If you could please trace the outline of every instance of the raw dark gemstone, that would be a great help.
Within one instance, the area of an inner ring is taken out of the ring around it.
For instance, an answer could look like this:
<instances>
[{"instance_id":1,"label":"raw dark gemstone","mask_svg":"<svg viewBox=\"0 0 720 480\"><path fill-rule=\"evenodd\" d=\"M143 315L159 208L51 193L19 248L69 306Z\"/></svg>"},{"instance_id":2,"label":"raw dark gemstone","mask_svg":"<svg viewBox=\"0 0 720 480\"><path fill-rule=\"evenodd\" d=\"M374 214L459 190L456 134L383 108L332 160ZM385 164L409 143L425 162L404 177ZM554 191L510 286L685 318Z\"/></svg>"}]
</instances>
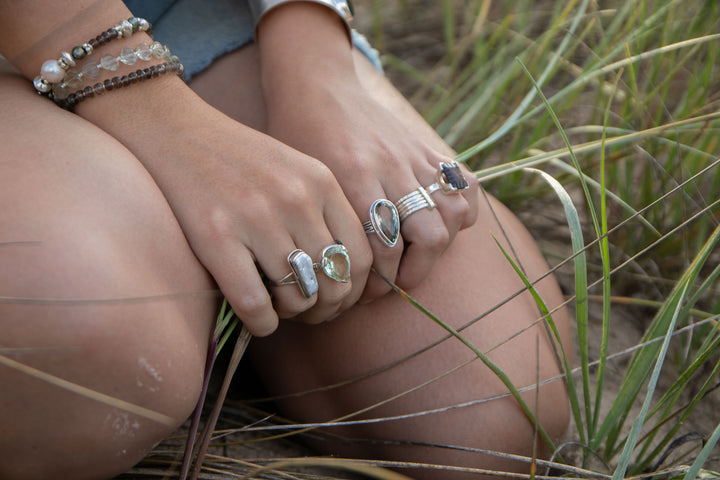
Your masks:
<instances>
[{"instance_id":1,"label":"raw dark gemstone","mask_svg":"<svg viewBox=\"0 0 720 480\"><path fill-rule=\"evenodd\" d=\"M459 165L456 163L447 164L442 162L441 169L445 179L450 186L454 190L462 190L467 189L469 185L467 181L462 174Z\"/></svg>"}]
</instances>

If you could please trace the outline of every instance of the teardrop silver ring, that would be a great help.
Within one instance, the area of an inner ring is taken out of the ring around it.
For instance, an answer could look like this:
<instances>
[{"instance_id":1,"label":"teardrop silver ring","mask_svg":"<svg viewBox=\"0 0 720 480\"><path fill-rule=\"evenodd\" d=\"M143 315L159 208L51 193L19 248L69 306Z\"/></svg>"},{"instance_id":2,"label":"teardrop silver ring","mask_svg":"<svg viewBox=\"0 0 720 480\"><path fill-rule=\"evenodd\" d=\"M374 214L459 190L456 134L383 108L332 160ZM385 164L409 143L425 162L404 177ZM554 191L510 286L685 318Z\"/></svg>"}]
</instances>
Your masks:
<instances>
[{"instance_id":1,"label":"teardrop silver ring","mask_svg":"<svg viewBox=\"0 0 720 480\"><path fill-rule=\"evenodd\" d=\"M371 234L375 234L386 246L391 247L395 246L399 237L400 227L400 220L397 208L392 202L386 199L378 199L371 205L369 213L370 220L363 223L364 233Z\"/></svg>"}]
</instances>

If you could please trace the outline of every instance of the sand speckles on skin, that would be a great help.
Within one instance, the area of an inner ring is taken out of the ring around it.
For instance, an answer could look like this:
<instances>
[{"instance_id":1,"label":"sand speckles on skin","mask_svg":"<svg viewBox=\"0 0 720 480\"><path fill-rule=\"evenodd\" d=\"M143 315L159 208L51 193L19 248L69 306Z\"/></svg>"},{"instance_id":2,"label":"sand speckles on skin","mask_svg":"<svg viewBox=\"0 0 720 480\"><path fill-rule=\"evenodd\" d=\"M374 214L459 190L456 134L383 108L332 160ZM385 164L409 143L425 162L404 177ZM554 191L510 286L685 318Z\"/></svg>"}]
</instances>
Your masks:
<instances>
[{"instance_id":1,"label":"sand speckles on skin","mask_svg":"<svg viewBox=\"0 0 720 480\"><path fill-rule=\"evenodd\" d=\"M143 372L144 372L143 377L150 377L148 378L141 378L141 376L137 376L137 386L141 388L145 387L152 392L157 392L160 387L156 385L161 382L163 378L159 371L144 358L140 357L138 360L138 365Z\"/></svg>"}]
</instances>

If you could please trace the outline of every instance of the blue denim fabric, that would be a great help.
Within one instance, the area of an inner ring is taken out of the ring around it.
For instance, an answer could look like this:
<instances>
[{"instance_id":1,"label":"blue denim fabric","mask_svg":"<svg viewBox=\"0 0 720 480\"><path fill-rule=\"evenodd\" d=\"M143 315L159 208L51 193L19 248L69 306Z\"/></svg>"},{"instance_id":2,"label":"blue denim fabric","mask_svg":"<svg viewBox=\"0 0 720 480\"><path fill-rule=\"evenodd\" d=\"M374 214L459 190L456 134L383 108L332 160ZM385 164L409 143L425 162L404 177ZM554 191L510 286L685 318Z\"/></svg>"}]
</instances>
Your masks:
<instances>
[{"instance_id":1,"label":"blue denim fabric","mask_svg":"<svg viewBox=\"0 0 720 480\"><path fill-rule=\"evenodd\" d=\"M171 52L179 57L184 66L186 80L205 69L217 58L253 41L253 22L247 1L243 0L126 0L125 3L134 15L147 19L153 26L155 40L167 45ZM381 73L382 68L378 52L369 43L365 37L353 30L353 41L356 48L363 53Z\"/></svg>"}]
</instances>

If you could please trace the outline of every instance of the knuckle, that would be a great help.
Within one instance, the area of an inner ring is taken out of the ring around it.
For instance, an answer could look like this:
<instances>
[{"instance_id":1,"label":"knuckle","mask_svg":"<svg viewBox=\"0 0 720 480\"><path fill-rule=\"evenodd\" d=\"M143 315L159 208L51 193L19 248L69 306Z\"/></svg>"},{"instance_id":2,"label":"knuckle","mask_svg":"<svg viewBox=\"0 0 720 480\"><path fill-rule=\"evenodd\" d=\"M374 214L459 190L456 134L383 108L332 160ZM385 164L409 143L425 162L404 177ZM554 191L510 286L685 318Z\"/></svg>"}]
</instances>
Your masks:
<instances>
[{"instance_id":1,"label":"knuckle","mask_svg":"<svg viewBox=\"0 0 720 480\"><path fill-rule=\"evenodd\" d=\"M425 248L427 250L433 253L438 254L445 250L450 241L450 234L443 224L443 226L425 230L423 235L420 241Z\"/></svg>"},{"instance_id":2,"label":"knuckle","mask_svg":"<svg viewBox=\"0 0 720 480\"><path fill-rule=\"evenodd\" d=\"M232 302L233 308L240 317L241 318L259 318L265 315L270 306L270 302L267 295L255 294L248 292L245 294L241 295Z\"/></svg>"},{"instance_id":3,"label":"knuckle","mask_svg":"<svg viewBox=\"0 0 720 480\"><path fill-rule=\"evenodd\" d=\"M216 242L222 242L231 239L234 234L236 228L235 221L229 211L217 208L212 210L205 216L206 220L203 230L206 236Z\"/></svg>"},{"instance_id":4,"label":"knuckle","mask_svg":"<svg viewBox=\"0 0 720 480\"><path fill-rule=\"evenodd\" d=\"M455 201L451 202L450 206L448 207L452 216L459 219L464 219L470 212L470 205L468 201L466 201L464 197L458 196Z\"/></svg>"}]
</instances>

